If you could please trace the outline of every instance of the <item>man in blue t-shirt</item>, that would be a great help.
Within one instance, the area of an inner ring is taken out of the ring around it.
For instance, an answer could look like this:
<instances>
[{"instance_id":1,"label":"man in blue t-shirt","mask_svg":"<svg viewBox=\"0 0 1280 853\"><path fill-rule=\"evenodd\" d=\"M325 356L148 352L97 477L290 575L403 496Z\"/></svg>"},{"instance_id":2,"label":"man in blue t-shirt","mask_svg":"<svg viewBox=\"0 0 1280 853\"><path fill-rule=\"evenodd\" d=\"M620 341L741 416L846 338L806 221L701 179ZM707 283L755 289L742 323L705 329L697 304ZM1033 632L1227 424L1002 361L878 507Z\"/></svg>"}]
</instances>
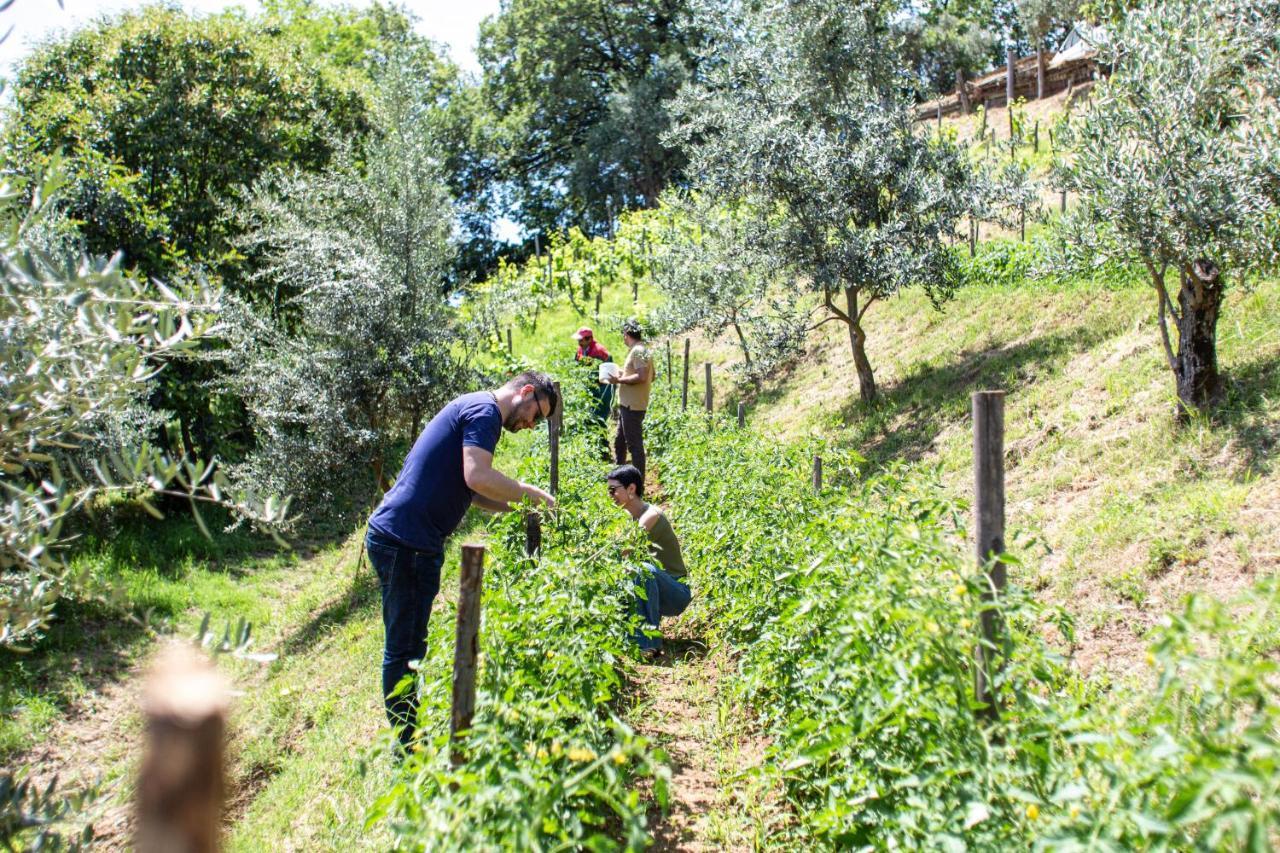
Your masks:
<instances>
[{"instance_id":1,"label":"man in blue t-shirt","mask_svg":"<svg viewBox=\"0 0 1280 853\"><path fill-rule=\"evenodd\" d=\"M554 497L536 486L511 479L492 467L493 455L503 427L511 433L534 427L555 412L560 400L548 375L528 370L496 390L465 394L451 401L426 426L411 448L397 479L369 520L366 547L380 583L385 638L382 671L382 687L388 718L406 748L412 739L417 706L413 688L393 696L413 661L422 659L426 646L426 630L433 600L438 591L446 538L455 530L471 504L492 512L507 511L524 497L554 507Z\"/></svg>"}]
</instances>

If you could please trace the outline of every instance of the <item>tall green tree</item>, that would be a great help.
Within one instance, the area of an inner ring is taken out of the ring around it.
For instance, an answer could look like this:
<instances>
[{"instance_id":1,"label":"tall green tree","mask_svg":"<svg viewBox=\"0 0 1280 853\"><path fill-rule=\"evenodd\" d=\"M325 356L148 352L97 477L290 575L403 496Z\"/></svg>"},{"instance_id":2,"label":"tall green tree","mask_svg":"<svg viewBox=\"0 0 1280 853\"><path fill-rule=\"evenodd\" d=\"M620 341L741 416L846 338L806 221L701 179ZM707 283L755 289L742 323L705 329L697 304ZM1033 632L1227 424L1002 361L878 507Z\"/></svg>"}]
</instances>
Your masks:
<instances>
[{"instance_id":1,"label":"tall green tree","mask_svg":"<svg viewBox=\"0 0 1280 853\"><path fill-rule=\"evenodd\" d=\"M482 25L478 55L484 71L483 91L486 109L496 122L491 135L497 164L495 190L502 195L504 213L533 231L579 227L588 233L604 233L615 214L626 208L654 205L662 189L682 172L684 156L679 149L661 140L670 123L669 101L693 72L695 33L687 16L687 0L627 0L608 4L593 0L514 0Z\"/></svg>"},{"instance_id":2,"label":"tall green tree","mask_svg":"<svg viewBox=\"0 0 1280 853\"><path fill-rule=\"evenodd\" d=\"M839 0L777 0L744 10L734 2L710 2L700 14L713 40L704 84L687 89L680 100L680 137L686 141L695 172L714 193L747 200L771 217L766 244L777 259L820 294L825 319L846 325L861 397L866 402L876 398L875 378L866 348L865 313L876 303L909 286L922 286L936 302L945 299L956 284L955 257L947 245L971 204L972 177L964 154L952 143L916 131L908 88L880 7L877 3Z\"/></svg>"},{"instance_id":3,"label":"tall green tree","mask_svg":"<svg viewBox=\"0 0 1280 853\"><path fill-rule=\"evenodd\" d=\"M245 205L240 219L248 230L241 244L266 260L258 275L260 286L279 288L285 295L274 322L242 305L232 334L233 390L247 402L257 436L257 448L239 470L241 478L287 488L302 508L318 512L365 510L350 498L363 492L358 470L370 471L369 485L386 486L385 460L392 444L417 434L425 411L456 393L471 378L465 364L466 347L445 296L453 253L454 216L441 174L439 146L432 134L433 93L419 66L402 54L388 58L379 71L372 112L376 130L359 158L348 157L320 175L292 171L263 179Z\"/></svg>"},{"instance_id":4,"label":"tall green tree","mask_svg":"<svg viewBox=\"0 0 1280 853\"><path fill-rule=\"evenodd\" d=\"M1216 329L1229 283L1242 284L1280 265L1280 117L1275 106L1280 95L1280 4L1275 0L1165 0L1125 12L1111 27L1109 39L1099 49L1113 73L1099 84L1087 108L1074 115L1062 138L1073 154L1058 170L1059 183L1081 199L1063 225L1068 259L1085 264L1108 260L1142 267L1153 289L1161 341L1183 413L1211 408L1223 390L1216 355Z\"/></svg>"},{"instance_id":5,"label":"tall green tree","mask_svg":"<svg viewBox=\"0 0 1280 853\"><path fill-rule=\"evenodd\" d=\"M77 220L91 252L123 251L125 264L151 276L166 277L194 262L222 274L233 291L245 292L232 245L234 222L223 214L225 205L273 165L288 164L308 171L323 168L332 156L334 138L360 139L368 129L365 107L359 93L332 85L298 44L275 39L256 24L236 16L193 17L175 9L157 6L101 21L39 48L19 70L7 130L8 165L22 171L36 169L62 151L73 179L65 202L67 213Z\"/></svg>"}]
</instances>

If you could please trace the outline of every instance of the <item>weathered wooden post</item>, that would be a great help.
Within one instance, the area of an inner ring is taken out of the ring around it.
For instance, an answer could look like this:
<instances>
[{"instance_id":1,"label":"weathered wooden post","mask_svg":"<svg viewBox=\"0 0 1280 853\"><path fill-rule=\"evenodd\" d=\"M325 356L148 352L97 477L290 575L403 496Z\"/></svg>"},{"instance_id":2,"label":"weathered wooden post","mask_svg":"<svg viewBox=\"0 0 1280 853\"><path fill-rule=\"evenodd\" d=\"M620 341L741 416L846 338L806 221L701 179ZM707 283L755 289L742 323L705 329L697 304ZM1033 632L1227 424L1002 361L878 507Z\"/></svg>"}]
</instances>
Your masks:
<instances>
[{"instance_id":1,"label":"weathered wooden post","mask_svg":"<svg viewBox=\"0 0 1280 853\"><path fill-rule=\"evenodd\" d=\"M972 394L972 412L974 424L974 470L975 492L974 504L976 537L975 553L980 571L989 575L989 582L982 595L984 604L980 617L981 639L975 650L975 700L983 706L978 711L979 715L995 721L999 715L996 696L992 683L992 664L1001 645L1002 626L998 613L993 605L995 597L1004 591L1006 580L1005 564L997 558L1004 552L1005 499L1003 453L1004 417L1004 391L981 391Z\"/></svg>"},{"instance_id":2,"label":"weathered wooden post","mask_svg":"<svg viewBox=\"0 0 1280 853\"><path fill-rule=\"evenodd\" d=\"M595 297L594 317L597 321L599 320L600 310L602 298L603 284L597 286Z\"/></svg>"},{"instance_id":3,"label":"weathered wooden post","mask_svg":"<svg viewBox=\"0 0 1280 853\"><path fill-rule=\"evenodd\" d=\"M562 420L563 404L560 382L554 383L557 400L557 406L551 413L548 419L548 427L550 458L549 479L550 493L554 496L558 496L559 476L559 443Z\"/></svg>"},{"instance_id":4,"label":"weathered wooden post","mask_svg":"<svg viewBox=\"0 0 1280 853\"><path fill-rule=\"evenodd\" d=\"M459 734L470 728L475 710L475 691L485 548L481 545L465 544L462 548L462 560L456 629L456 637L452 689L452 702L450 726L451 760L455 767L462 762L462 755L458 745Z\"/></svg>"},{"instance_id":5,"label":"weathered wooden post","mask_svg":"<svg viewBox=\"0 0 1280 853\"><path fill-rule=\"evenodd\" d=\"M508 352L509 354L513 354L514 351L513 346L512 335L512 331L510 325L506 329L506 340Z\"/></svg>"},{"instance_id":6,"label":"weathered wooden post","mask_svg":"<svg viewBox=\"0 0 1280 853\"><path fill-rule=\"evenodd\" d=\"M813 488L815 492L820 492L822 488L823 474L823 465L821 455L815 455L813 460L812 481Z\"/></svg>"},{"instance_id":7,"label":"weathered wooden post","mask_svg":"<svg viewBox=\"0 0 1280 853\"><path fill-rule=\"evenodd\" d=\"M682 411L687 409L688 397L689 373L690 349L690 340L686 338L684 344L684 351L683 374L681 403Z\"/></svg>"},{"instance_id":8,"label":"weathered wooden post","mask_svg":"<svg viewBox=\"0 0 1280 853\"><path fill-rule=\"evenodd\" d=\"M1038 118L1034 123L1033 138L1033 144L1034 152L1038 153L1039 149L1039 128L1040 122Z\"/></svg>"},{"instance_id":9,"label":"weathered wooden post","mask_svg":"<svg viewBox=\"0 0 1280 853\"><path fill-rule=\"evenodd\" d=\"M674 379L672 369L672 351L670 337L666 341L666 361L668 384L669 388L673 387Z\"/></svg>"},{"instance_id":10,"label":"weathered wooden post","mask_svg":"<svg viewBox=\"0 0 1280 853\"><path fill-rule=\"evenodd\" d=\"M705 407L708 414L712 414L713 402L712 376L711 378L712 367L710 361L705 364Z\"/></svg>"},{"instance_id":11,"label":"weathered wooden post","mask_svg":"<svg viewBox=\"0 0 1280 853\"><path fill-rule=\"evenodd\" d=\"M540 551L542 537L540 513L536 510L529 510L524 515L526 540L525 551L527 556L536 558Z\"/></svg>"},{"instance_id":12,"label":"weathered wooden post","mask_svg":"<svg viewBox=\"0 0 1280 853\"><path fill-rule=\"evenodd\" d=\"M745 426L745 405L743 402L739 402L737 406L737 422L740 429Z\"/></svg>"},{"instance_id":13,"label":"weathered wooden post","mask_svg":"<svg viewBox=\"0 0 1280 853\"><path fill-rule=\"evenodd\" d=\"M943 115L942 104L942 98L940 93L937 102L936 116L939 136L941 136L942 130L942 119Z\"/></svg>"},{"instance_id":14,"label":"weathered wooden post","mask_svg":"<svg viewBox=\"0 0 1280 853\"><path fill-rule=\"evenodd\" d=\"M969 254L972 259L976 255L977 224L974 216L970 213L969 220Z\"/></svg>"},{"instance_id":15,"label":"weathered wooden post","mask_svg":"<svg viewBox=\"0 0 1280 853\"><path fill-rule=\"evenodd\" d=\"M223 750L229 694L227 684L209 661L189 646L175 645L161 655L148 678L143 701L146 732L146 752L141 765L137 793L137 828L132 847L142 853L167 853L174 850L209 853L218 849L222 807L225 787Z\"/></svg>"},{"instance_id":16,"label":"weathered wooden post","mask_svg":"<svg viewBox=\"0 0 1280 853\"><path fill-rule=\"evenodd\" d=\"M1023 243L1026 239L1025 233L1026 211L1025 202L1020 204L1020 238Z\"/></svg>"},{"instance_id":17,"label":"weathered wooden post","mask_svg":"<svg viewBox=\"0 0 1280 853\"><path fill-rule=\"evenodd\" d=\"M1067 189L1062 189L1060 195L1060 212L1065 214L1067 203Z\"/></svg>"},{"instance_id":18,"label":"weathered wooden post","mask_svg":"<svg viewBox=\"0 0 1280 853\"><path fill-rule=\"evenodd\" d=\"M1006 105L1011 111L1015 100L1016 80L1016 66L1017 56L1014 47L1009 47L1006 52L1007 66L1006 95L1007 100ZM1011 129L1012 127L1012 113L1010 112Z\"/></svg>"}]
</instances>

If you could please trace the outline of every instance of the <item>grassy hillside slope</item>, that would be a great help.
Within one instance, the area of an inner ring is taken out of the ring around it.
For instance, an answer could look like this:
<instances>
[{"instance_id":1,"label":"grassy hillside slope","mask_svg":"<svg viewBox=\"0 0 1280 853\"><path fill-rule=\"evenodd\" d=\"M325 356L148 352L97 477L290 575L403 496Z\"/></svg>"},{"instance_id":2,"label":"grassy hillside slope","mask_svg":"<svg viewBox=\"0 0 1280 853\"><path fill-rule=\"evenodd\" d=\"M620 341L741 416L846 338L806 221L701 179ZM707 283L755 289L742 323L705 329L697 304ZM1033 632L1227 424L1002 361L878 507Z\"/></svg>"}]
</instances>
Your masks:
<instances>
[{"instance_id":1,"label":"grassy hillside slope","mask_svg":"<svg viewBox=\"0 0 1280 853\"><path fill-rule=\"evenodd\" d=\"M803 361L767 386L754 404L752 423L781 441L814 433L864 454L872 465L919 461L940 466L944 479L960 494L972 487L969 394L978 389L1006 390L1008 528L1026 561L1021 578L1080 616L1080 665L1128 668L1142 656L1142 632L1185 592L1202 589L1225 595L1280 566L1280 473L1274 464L1280 431L1280 282L1232 293L1220 323L1219 355L1228 397L1220 414L1179 429L1173 421L1173 384L1160 347L1151 290L1139 284L1118 288L1079 282L969 288L939 312L918 292L878 305L868 315L869 351L883 395L870 409L859 403L847 338L835 323L815 331Z\"/></svg>"}]
</instances>

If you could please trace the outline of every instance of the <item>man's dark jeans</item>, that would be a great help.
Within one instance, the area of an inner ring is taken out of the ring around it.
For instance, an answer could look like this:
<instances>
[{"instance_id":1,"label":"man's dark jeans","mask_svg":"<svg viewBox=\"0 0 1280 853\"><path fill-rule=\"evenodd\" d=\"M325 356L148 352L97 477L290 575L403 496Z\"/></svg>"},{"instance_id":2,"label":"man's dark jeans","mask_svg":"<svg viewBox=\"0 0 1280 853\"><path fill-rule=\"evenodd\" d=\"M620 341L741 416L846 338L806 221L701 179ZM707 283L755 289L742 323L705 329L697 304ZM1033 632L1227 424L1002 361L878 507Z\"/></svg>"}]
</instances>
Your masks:
<instances>
[{"instance_id":1,"label":"man's dark jeans","mask_svg":"<svg viewBox=\"0 0 1280 853\"><path fill-rule=\"evenodd\" d=\"M614 446L616 464L621 465L627 462L627 455L629 449L632 463L644 477L646 460L643 437L643 422L645 410L634 410L624 406L619 406L619 424Z\"/></svg>"},{"instance_id":2,"label":"man's dark jeans","mask_svg":"<svg viewBox=\"0 0 1280 853\"><path fill-rule=\"evenodd\" d=\"M422 660L426 649L426 633L433 600L439 590L443 551L422 551L409 548L371 529L366 535L366 547L380 584L385 637L382 667L382 688L387 716L401 743L407 747L412 739L416 722L417 704L416 688L412 685L398 695L393 696L397 686L410 670L409 661Z\"/></svg>"}]
</instances>

